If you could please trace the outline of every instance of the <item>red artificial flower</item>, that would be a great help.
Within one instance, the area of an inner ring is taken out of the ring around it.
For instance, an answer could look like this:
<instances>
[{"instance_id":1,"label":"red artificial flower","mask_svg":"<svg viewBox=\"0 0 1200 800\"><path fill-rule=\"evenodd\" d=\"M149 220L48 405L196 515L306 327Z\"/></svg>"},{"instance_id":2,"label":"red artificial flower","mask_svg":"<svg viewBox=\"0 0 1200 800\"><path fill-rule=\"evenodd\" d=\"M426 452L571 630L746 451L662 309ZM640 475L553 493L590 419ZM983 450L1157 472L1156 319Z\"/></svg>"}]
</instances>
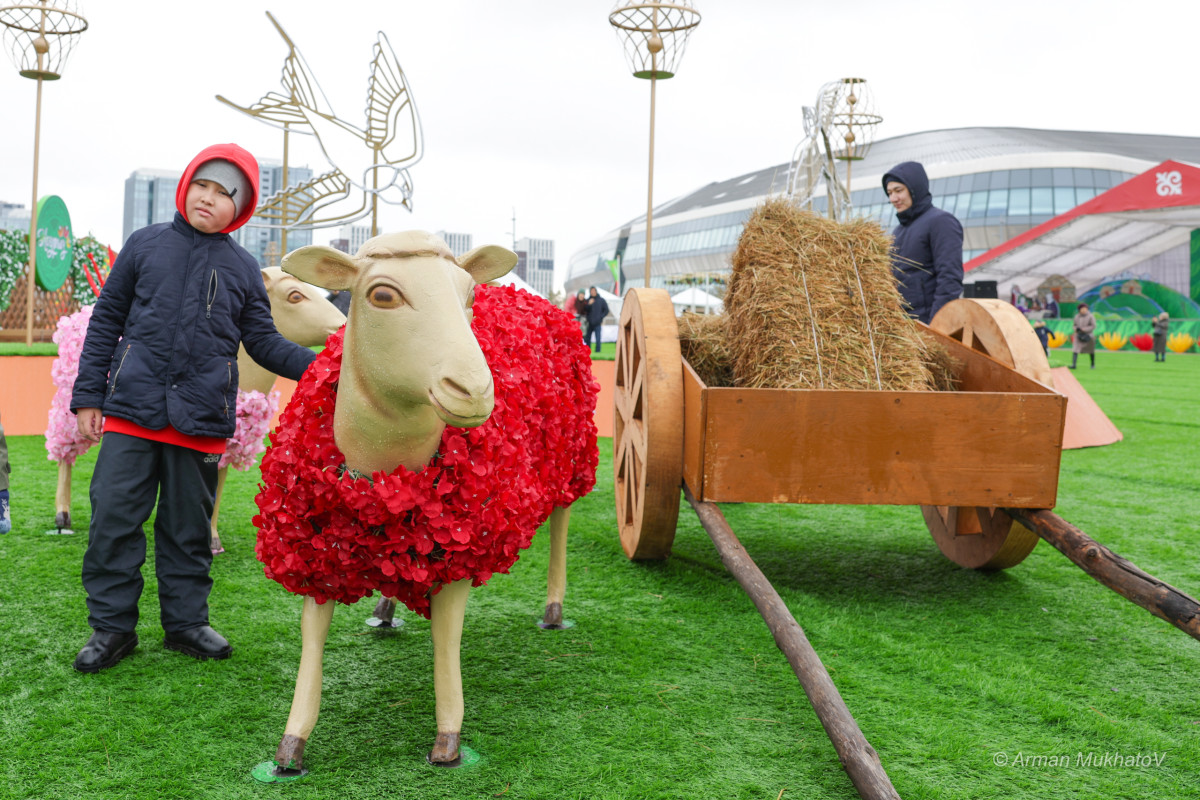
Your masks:
<instances>
[{"instance_id":1,"label":"red artificial flower","mask_svg":"<svg viewBox=\"0 0 1200 800\"><path fill-rule=\"evenodd\" d=\"M293 593L351 604L379 589L428 618L430 596L443 584L467 578L480 587L496 572L507 572L554 507L566 506L593 489L598 458L594 409L599 387L590 372L590 354L573 318L541 299L511 287L477 287L473 329L494 376L496 403L487 423L470 430L446 429L433 462L415 473L399 465L392 473L355 478L334 440L332 418L341 366L343 331L335 333L299 383L262 460L256 552L266 574Z\"/></svg>"}]
</instances>

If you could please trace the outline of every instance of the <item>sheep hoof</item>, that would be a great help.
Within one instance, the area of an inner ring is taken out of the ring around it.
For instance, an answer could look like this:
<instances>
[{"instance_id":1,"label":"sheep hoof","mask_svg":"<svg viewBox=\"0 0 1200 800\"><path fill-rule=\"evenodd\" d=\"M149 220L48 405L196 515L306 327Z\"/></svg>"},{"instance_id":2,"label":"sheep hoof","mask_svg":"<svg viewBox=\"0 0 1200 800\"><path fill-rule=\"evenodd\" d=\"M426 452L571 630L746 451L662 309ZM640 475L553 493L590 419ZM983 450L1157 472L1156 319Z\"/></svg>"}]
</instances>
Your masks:
<instances>
[{"instance_id":1,"label":"sheep hoof","mask_svg":"<svg viewBox=\"0 0 1200 800\"><path fill-rule=\"evenodd\" d=\"M564 620L562 614L562 604L558 602L547 603L543 619L537 625L544 630L561 630L574 627L575 623L569 620Z\"/></svg>"},{"instance_id":2,"label":"sheep hoof","mask_svg":"<svg viewBox=\"0 0 1200 800\"><path fill-rule=\"evenodd\" d=\"M387 628L398 628L403 625L403 621L394 619L396 604L395 600L385 597L381 597L366 624L372 627Z\"/></svg>"},{"instance_id":3,"label":"sheep hoof","mask_svg":"<svg viewBox=\"0 0 1200 800\"><path fill-rule=\"evenodd\" d=\"M308 775L308 770L302 766L304 748L306 743L305 739L289 734L284 734L273 761L263 762L256 766L252 771L252 776L257 782L266 783L285 782L299 779Z\"/></svg>"},{"instance_id":4,"label":"sheep hoof","mask_svg":"<svg viewBox=\"0 0 1200 800\"><path fill-rule=\"evenodd\" d=\"M56 513L55 520L55 526L59 529L67 529L71 528L70 511L60 511Z\"/></svg>"},{"instance_id":5,"label":"sheep hoof","mask_svg":"<svg viewBox=\"0 0 1200 800\"><path fill-rule=\"evenodd\" d=\"M563 621L562 614L562 604L559 602L547 603L541 627L546 628L556 628L561 626Z\"/></svg>"},{"instance_id":6,"label":"sheep hoof","mask_svg":"<svg viewBox=\"0 0 1200 800\"><path fill-rule=\"evenodd\" d=\"M432 765L451 768L460 766L462 762L459 752L460 736L459 732L447 733L438 732L432 751L427 754L427 760Z\"/></svg>"}]
</instances>

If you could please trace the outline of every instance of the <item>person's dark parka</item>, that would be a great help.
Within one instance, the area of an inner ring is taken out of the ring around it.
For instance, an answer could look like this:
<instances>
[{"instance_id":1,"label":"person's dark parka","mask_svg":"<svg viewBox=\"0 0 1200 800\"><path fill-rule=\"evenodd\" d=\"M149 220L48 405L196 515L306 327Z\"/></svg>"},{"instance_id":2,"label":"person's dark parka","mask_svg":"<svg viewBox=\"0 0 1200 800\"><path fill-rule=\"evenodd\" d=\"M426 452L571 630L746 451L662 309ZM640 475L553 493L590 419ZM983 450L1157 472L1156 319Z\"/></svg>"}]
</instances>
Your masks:
<instances>
[{"instance_id":1,"label":"person's dark parka","mask_svg":"<svg viewBox=\"0 0 1200 800\"><path fill-rule=\"evenodd\" d=\"M893 271L910 315L927 324L941 307L962 295L963 266L962 261L963 233L961 224L952 214L934 207L928 179L923 166L917 162L902 162L883 175L882 182L886 194L888 182L898 182L907 187L912 198L912 206L897 214L899 224L893 232Z\"/></svg>"}]
</instances>

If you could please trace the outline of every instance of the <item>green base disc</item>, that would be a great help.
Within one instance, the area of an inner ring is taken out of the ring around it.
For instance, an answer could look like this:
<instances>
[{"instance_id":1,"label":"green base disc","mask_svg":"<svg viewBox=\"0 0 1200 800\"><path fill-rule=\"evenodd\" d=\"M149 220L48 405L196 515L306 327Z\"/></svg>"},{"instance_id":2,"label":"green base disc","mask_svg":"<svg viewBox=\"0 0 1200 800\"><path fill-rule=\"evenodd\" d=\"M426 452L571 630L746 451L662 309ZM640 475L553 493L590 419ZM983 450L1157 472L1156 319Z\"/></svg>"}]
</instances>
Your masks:
<instances>
[{"instance_id":1,"label":"green base disc","mask_svg":"<svg viewBox=\"0 0 1200 800\"><path fill-rule=\"evenodd\" d=\"M465 745L460 744L459 749L459 757L457 761L450 764L436 764L428 761L428 754L426 757L427 762L432 766L445 769L455 769L467 767L472 767L482 763L483 759L481 755L476 751Z\"/></svg>"},{"instance_id":2,"label":"green base disc","mask_svg":"<svg viewBox=\"0 0 1200 800\"><path fill-rule=\"evenodd\" d=\"M259 764L253 768L251 774L254 779L261 783L278 783L295 781L306 777L309 773L307 769L296 770L280 773L274 761L267 761Z\"/></svg>"},{"instance_id":3,"label":"green base disc","mask_svg":"<svg viewBox=\"0 0 1200 800\"><path fill-rule=\"evenodd\" d=\"M540 620L537 623L538 627L544 630L563 630L575 627L576 623L571 620L564 619L561 624L555 625L548 625Z\"/></svg>"}]
</instances>

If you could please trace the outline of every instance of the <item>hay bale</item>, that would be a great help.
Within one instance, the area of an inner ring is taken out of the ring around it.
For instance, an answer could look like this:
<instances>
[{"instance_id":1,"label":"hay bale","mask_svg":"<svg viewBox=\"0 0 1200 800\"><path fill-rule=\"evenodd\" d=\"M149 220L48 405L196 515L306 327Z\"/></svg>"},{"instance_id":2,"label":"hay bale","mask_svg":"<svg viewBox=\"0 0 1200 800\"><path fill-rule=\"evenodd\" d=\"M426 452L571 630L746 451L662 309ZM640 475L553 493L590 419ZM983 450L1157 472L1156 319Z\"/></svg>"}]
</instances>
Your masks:
<instances>
[{"instance_id":1,"label":"hay bale","mask_svg":"<svg viewBox=\"0 0 1200 800\"><path fill-rule=\"evenodd\" d=\"M724 302L729 320L727 347L732 358L735 385L742 387L911 390L933 390L935 386L928 363L934 359L930 343L903 309L891 268L890 239L875 221L857 220L840 223L801 210L784 199L772 199L757 208L747 222L733 257L733 268Z\"/></svg>"},{"instance_id":2,"label":"hay bale","mask_svg":"<svg viewBox=\"0 0 1200 800\"><path fill-rule=\"evenodd\" d=\"M730 387L735 385L733 381L733 359L727 343L728 318L725 314L709 315L685 312L678 319L680 343L682 354L703 382L710 387Z\"/></svg>"}]
</instances>

